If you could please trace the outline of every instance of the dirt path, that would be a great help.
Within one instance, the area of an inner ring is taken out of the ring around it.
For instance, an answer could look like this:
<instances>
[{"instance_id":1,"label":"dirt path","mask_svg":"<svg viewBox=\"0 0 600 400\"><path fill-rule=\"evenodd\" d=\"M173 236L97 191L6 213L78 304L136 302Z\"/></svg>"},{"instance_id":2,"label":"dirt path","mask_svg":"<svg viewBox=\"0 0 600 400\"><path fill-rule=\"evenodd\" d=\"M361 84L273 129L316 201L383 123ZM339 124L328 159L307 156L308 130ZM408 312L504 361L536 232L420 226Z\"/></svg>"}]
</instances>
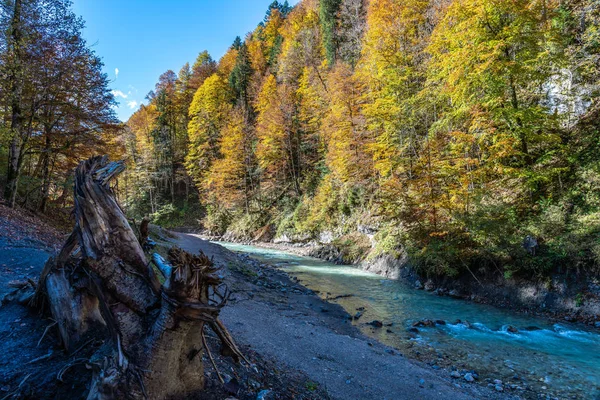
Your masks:
<instances>
[{"instance_id":1,"label":"dirt path","mask_svg":"<svg viewBox=\"0 0 600 400\"><path fill-rule=\"evenodd\" d=\"M347 314L338 305L325 302L309 291L290 280L285 273L243 257L240 266L239 257L218 245L207 242L192 235L179 233L174 242L191 253L201 250L219 262L225 263L232 272L227 280L238 299L223 310L222 318L238 341L252 348L262 355L276 359L279 363L301 371L326 388L332 397L338 399L435 399L508 398L474 385L466 389L455 385L419 364L400 355L393 349L376 342L362 334L348 322Z\"/></svg>"},{"instance_id":2,"label":"dirt path","mask_svg":"<svg viewBox=\"0 0 600 400\"><path fill-rule=\"evenodd\" d=\"M62 240L62 233L43 222L36 216L24 210L14 210L0 204L0 300L10 289L7 285L9 281L37 277L39 266L44 264L50 254L58 249Z\"/></svg>"}]
</instances>

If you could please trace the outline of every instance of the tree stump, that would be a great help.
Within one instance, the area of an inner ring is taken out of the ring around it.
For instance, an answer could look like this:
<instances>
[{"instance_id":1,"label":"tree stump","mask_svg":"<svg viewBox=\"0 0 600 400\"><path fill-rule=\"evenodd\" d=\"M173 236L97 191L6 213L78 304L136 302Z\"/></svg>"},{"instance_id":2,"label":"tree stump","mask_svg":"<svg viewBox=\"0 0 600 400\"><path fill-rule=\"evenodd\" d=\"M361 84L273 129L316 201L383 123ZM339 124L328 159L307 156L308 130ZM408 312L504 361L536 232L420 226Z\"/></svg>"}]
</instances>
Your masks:
<instances>
[{"instance_id":1,"label":"tree stump","mask_svg":"<svg viewBox=\"0 0 600 400\"><path fill-rule=\"evenodd\" d=\"M192 255L176 248L169 250L169 262L155 254L156 271L148 262L139 241L130 226L109 184L125 167L122 162L110 162L106 156L91 158L77 166L75 181L75 227L57 258L51 258L44 268L33 303L50 311L58 326L60 335L67 351L72 351L90 336L99 336L104 339L104 344L89 362L93 367L94 374L88 399L160 399L185 396L202 390L204 385L202 356L206 343L204 332L205 324L213 329L221 340L223 354L230 355L237 361L244 358L218 316L228 297L220 272L204 254Z\"/></svg>"}]
</instances>

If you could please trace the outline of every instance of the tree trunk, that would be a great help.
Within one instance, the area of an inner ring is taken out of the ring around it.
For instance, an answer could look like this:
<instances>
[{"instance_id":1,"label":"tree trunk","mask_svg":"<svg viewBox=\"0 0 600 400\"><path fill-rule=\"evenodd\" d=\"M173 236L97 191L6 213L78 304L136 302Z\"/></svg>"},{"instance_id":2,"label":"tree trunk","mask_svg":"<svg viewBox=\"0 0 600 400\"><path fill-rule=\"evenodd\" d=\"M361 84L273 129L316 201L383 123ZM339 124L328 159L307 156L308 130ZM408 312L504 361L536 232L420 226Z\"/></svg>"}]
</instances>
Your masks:
<instances>
[{"instance_id":1,"label":"tree trunk","mask_svg":"<svg viewBox=\"0 0 600 400\"><path fill-rule=\"evenodd\" d=\"M22 125L21 103L22 89L22 26L22 18L21 14L22 8L22 0L15 0L10 30L11 30L11 48L13 55L13 59L10 71L9 79L11 83L11 130L12 138L9 150L9 158L7 172L7 180L4 193L4 197L9 207L14 207L16 199L20 166L21 155Z\"/></svg>"},{"instance_id":2,"label":"tree trunk","mask_svg":"<svg viewBox=\"0 0 600 400\"><path fill-rule=\"evenodd\" d=\"M41 154L42 160L41 166L42 172L42 184L41 197L38 209L43 213L46 212L50 189L50 170L51 148L51 144L50 133L46 132L44 151L42 155Z\"/></svg>"},{"instance_id":3,"label":"tree trunk","mask_svg":"<svg viewBox=\"0 0 600 400\"><path fill-rule=\"evenodd\" d=\"M109 184L125 168L123 162L108 162L107 157L95 157L80 164L76 169L75 184L75 228L57 258L48 262L40 280L34 303L40 305L42 299L48 301L53 318L58 324L60 335L67 350L75 349L85 337L104 336L105 344L89 362L95 370L88 399L152 398L157 399L184 397L203 389L204 381L202 358L205 324L212 328L222 341L224 353L230 355L237 361L243 357L226 330L217 318L228 297L226 288L221 294L220 272L204 254L192 255L176 248L169 250L169 264L157 255L153 257L165 280L162 285L148 262L140 244L119 205Z\"/></svg>"}]
</instances>

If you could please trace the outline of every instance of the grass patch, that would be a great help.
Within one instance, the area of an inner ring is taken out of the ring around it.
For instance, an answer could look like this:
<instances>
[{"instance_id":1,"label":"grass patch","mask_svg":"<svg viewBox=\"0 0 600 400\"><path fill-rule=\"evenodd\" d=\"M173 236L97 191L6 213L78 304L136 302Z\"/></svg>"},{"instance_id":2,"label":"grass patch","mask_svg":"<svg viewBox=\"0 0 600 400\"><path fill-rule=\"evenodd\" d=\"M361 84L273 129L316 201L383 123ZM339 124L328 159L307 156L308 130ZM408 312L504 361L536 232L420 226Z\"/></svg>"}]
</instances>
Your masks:
<instances>
[{"instance_id":1,"label":"grass patch","mask_svg":"<svg viewBox=\"0 0 600 400\"><path fill-rule=\"evenodd\" d=\"M317 390L319 386L319 384L315 382L311 381L307 381L305 384L306 389L313 392Z\"/></svg>"}]
</instances>

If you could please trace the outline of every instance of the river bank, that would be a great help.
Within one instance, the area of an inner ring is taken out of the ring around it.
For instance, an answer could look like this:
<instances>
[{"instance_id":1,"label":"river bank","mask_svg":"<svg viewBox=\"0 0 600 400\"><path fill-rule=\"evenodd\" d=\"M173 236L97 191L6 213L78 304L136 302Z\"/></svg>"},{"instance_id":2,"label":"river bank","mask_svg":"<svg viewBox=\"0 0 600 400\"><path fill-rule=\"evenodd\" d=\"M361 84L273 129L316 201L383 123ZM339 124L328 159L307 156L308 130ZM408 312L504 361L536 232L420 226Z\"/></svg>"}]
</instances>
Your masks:
<instances>
[{"instance_id":1,"label":"river bank","mask_svg":"<svg viewBox=\"0 0 600 400\"><path fill-rule=\"evenodd\" d=\"M429 277L421 275L410 263L406 255L402 254L398 257L382 254L371 258L364 252L349 259L345 256L344 252L330 243L319 243L314 241L289 243L283 242L271 242L243 240L234 236L209 236L201 234L197 235L206 240L221 240L289 252L302 256L314 257L336 264L355 265L363 270L375 273L386 278L403 281L419 290L427 291L439 296L448 296L481 304L487 304L508 309L521 314L539 316L554 320L580 323L594 329L600 329L600 277L556 274L549 279L535 281L531 280L505 277L500 271L481 271L452 278L446 277Z\"/></svg>"}]
</instances>

